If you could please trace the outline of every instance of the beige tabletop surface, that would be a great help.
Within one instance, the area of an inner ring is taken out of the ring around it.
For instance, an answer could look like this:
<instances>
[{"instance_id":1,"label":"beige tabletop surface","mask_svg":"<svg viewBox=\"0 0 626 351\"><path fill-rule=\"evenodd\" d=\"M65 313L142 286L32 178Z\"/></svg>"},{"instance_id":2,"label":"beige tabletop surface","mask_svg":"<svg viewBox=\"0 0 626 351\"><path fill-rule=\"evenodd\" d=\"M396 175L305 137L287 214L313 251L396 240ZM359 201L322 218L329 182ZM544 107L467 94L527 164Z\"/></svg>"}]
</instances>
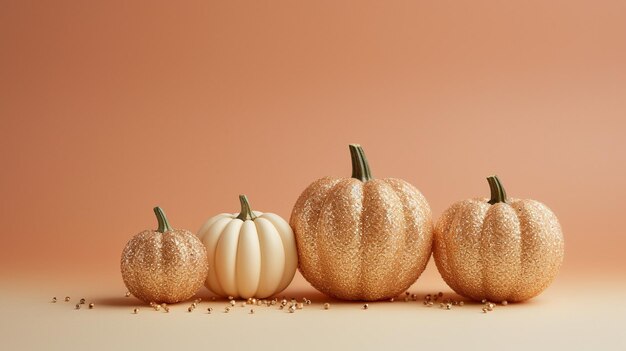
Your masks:
<instances>
[{"instance_id":1,"label":"beige tabletop surface","mask_svg":"<svg viewBox=\"0 0 626 351\"><path fill-rule=\"evenodd\" d=\"M203 299L192 313L187 311L190 302L171 305L169 313L156 311L133 297L124 297L126 290L118 274L68 275L59 274L17 276L5 275L0 293L1 318L0 336L5 350L113 350L254 349L263 350L286 349L308 350L321 349L351 349L378 350L387 348L402 349L460 349L527 350L531 349L578 350L624 350L626 346L626 306L623 281L606 277L559 276L553 285L540 296L528 302L496 306L492 312L482 313L482 304L465 301L464 306L452 306L451 310L441 309L438 303L431 307L423 306L425 294L443 292L445 298L461 301L443 282L431 262L422 276L408 291L417 295L417 301L404 302L404 295L393 301L368 303L368 309L363 309L364 302L341 302L326 297L315 290L298 273L292 284L279 297L309 299L313 302L292 314L275 306L241 306L240 302L228 313L223 312L228 301L220 299L213 300L210 292L203 288L197 296ZM87 304L77 311L74 306L84 297ZM322 306L327 302L331 305L327 311ZM86 306L91 302L95 303L92 310ZM70 302L64 302L65 296L70 296ZM133 314L134 308L139 308L139 314ZM50 302L54 296L59 300L55 303ZM209 307L213 308L212 314L206 313Z\"/></svg>"}]
</instances>

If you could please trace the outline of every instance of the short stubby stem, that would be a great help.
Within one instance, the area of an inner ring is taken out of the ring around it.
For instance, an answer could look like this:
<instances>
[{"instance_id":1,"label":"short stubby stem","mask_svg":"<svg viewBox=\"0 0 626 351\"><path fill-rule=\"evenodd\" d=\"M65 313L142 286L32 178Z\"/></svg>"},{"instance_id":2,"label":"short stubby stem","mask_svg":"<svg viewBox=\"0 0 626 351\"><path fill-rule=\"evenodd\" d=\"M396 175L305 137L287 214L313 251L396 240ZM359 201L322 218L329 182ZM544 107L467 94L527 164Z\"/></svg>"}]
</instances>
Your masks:
<instances>
[{"instance_id":1,"label":"short stubby stem","mask_svg":"<svg viewBox=\"0 0 626 351\"><path fill-rule=\"evenodd\" d=\"M501 182L497 176L493 174L493 176L486 177L490 187L491 193L491 199L487 202L490 204L503 203L507 203L507 197L506 192Z\"/></svg>"},{"instance_id":2,"label":"short stubby stem","mask_svg":"<svg viewBox=\"0 0 626 351\"><path fill-rule=\"evenodd\" d=\"M164 212L161 208L157 206L153 209L158 221L158 227L157 231L163 233L170 231L173 229L170 225Z\"/></svg>"},{"instance_id":3,"label":"short stubby stem","mask_svg":"<svg viewBox=\"0 0 626 351\"><path fill-rule=\"evenodd\" d=\"M236 218L240 219L243 221L256 219L256 215L253 212L251 208L247 198L246 195L239 195L240 202L241 206L241 209L239 214Z\"/></svg>"},{"instance_id":4,"label":"short stubby stem","mask_svg":"<svg viewBox=\"0 0 626 351\"><path fill-rule=\"evenodd\" d=\"M362 147L358 144L350 144L349 147L351 155L352 165L352 178L353 178L366 182L373 179L370 168Z\"/></svg>"}]
</instances>

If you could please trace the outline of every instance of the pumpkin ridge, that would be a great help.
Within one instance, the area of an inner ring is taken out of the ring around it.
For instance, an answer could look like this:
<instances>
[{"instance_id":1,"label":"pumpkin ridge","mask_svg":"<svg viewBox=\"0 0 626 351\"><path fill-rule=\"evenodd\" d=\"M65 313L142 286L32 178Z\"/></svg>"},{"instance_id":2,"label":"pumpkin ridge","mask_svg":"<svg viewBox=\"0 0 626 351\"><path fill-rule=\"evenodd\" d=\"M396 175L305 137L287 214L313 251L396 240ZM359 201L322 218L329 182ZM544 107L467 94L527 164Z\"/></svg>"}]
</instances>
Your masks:
<instances>
[{"instance_id":1,"label":"pumpkin ridge","mask_svg":"<svg viewBox=\"0 0 626 351\"><path fill-rule=\"evenodd\" d=\"M330 192L335 185L343 179L341 178L328 177L324 177L316 180L311 183L300 195L297 199L290 217L289 221L290 225L292 222L297 220L297 216L299 213L297 210L303 207L303 205L311 199L314 192L327 181L334 182L327 191L326 195Z\"/></svg>"},{"instance_id":2,"label":"pumpkin ridge","mask_svg":"<svg viewBox=\"0 0 626 351\"><path fill-rule=\"evenodd\" d=\"M466 295L479 300L485 298L484 293L485 289L483 275L484 277L484 255L482 251L484 236L484 224L489 210L492 206L484 202L469 200L465 199L463 209L457 212L455 216L461 226L451 231L451 235L457 235L453 240L460 241L454 249L449 251L448 261L456 263L454 269L451 268L456 283L460 290ZM468 255L472 258L474 265L468 265ZM466 223L471 219L473 223ZM467 282L478 282L473 284ZM480 224L474 226L474 223ZM458 255L458 259L454 259Z\"/></svg>"},{"instance_id":3,"label":"pumpkin ridge","mask_svg":"<svg viewBox=\"0 0 626 351\"><path fill-rule=\"evenodd\" d=\"M176 246L178 252L178 256L191 257L193 252L191 241L188 233L182 230L174 230L172 233L172 238L175 238L174 242L178 242L180 244ZM195 266L195 259L190 260L186 260L183 266L177 269L190 271L192 267ZM188 298L180 294L179 298L182 300ZM175 285L171 282L168 282L168 285ZM163 261L161 261L161 265L163 268Z\"/></svg>"},{"instance_id":4,"label":"pumpkin ridge","mask_svg":"<svg viewBox=\"0 0 626 351\"><path fill-rule=\"evenodd\" d=\"M227 267L227 272L224 272L225 269L219 270L216 271L219 282L225 294L234 296L237 295L236 282L236 254L233 255L233 259L229 261L228 257L222 258L223 252L228 250L222 248L222 246L228 244L225 238L229 235L234 236L233 240L236 242L231 245L235 248L230 247L229 253L237 250L239 238L239 233L243 224L243 221L234 219L229 222L221 233L215 247L216 247L216 251L215 260L217 267L219 261L220 262L219 266ZM226 264L221 263L224 260L228 260ZM229 278L232 278L232 282L229 282ZM229 228L236 226L238 228Z\"/></svg>"},{"instance_id":5,"label":"pumpkin ridge","mask_svg":"<svg viewBox=\"0 0 626 351\"><path fill-rule=\"evenodd\" d=\"M367 279L363 277L368 277L371 273L371 268L366 260L365 249L363 242L365 240L366 226L366 222L365 218L368 212L368 208L373 207L369 204L375 200L367 193L374 191L379 191L376 189L371 189L380 185L380 180L369 180L371 181L364 182L362 188L363 190L361 199L362 203L361 211L359 215L358 226L358 246L359 244L358 252L358 256L360 259L360 263L358 280L357 298L363 300L369 300L369 291L372 290L371 282L367 281ZM375 198L379 201L383 201L380 198Z\"/></svg>"},{"instance_id":6,"label":"pumpkin ridge","mask_svg":"<svg viewBox=\"0 0 626 351\"><path fill-rule=\"evenodd\" d=\"M158 291L160 300L164 300L160 294L164 294L170 287L171 282L166 279L161 279L167 271L171 269L165 264L164 259L165 250L164 245L168 240L171 244L171 248L173 256L178 257L182 255L186 255L187 247L187 243L182 241L178 236L178 232L172 230L157 236L161 244L158 249L160 252L159 256L160 256L156 275L159 282L156 286L159 287ZM175 300L180 299L180 296L176 296ZM164 301L169 303L174 301ZM166 234L168 237L164 238Z\"/></svg>"},{"instance_id":7,"label":"pumpkin ridge","mask_svg":"<svg viewBox=\"0 0 626 351\"><path fill-rule=\"evenodd\" d=\"M401 223L400 227L402 230L400 244L396 248L394 265L388 274L401 277L404 283L402 290L408 289L419 277L423 271L430 257L432 250L432 243L433 229L431 224L430 229L430 245L427 257L423 257L418 253L416 256L414 250L419 251L428 239L421 235L419 228L412 227L421 227L418 222L421 220L409 205L411 199L416 200L416 210L420 215L424 212L428 212L429 208L420 198L420 194L419 190L409 183L401 179L395 178L385 178L379 180L391 188L391 192L395 195L398 206L402 209ZM395 290L388 289L384 297L391 297L395 292ZM411 239L413 235L417 237L413 244ZM411 230L416 230L415 234ZM425 213L425 217L429 215Z\"/></svg>"},{"instance_id":8,"label":"pumpkin ridge","mask_svg":"<svg viewBox=\"0 0 626 351\"><path fill-rule=\"evenodd\" d=\"M323 196L322 195L318 206L320 209L316 214L318 218L314 218L315 226L313 229L307 227L308 231L303 235L310 237L312 233L314 237L311 242L315 243L314 251L321 252L318 244L320 234L322 218L322 214L329 197L328 195L334 192L338 184L342 180L338 180L336 183L332 184ZM309 276L309 270L300 270L307 281L317 288L317 280L321 280L324 275L322 266L319 262L323 261L319 258L314 262L315 267L312 266L310 261L306 261L309 266L311 272ZM306 204L306 202L314 197L305 195L308 191L315 192L314 184L322 183L323 178L316 181L308 187L305 190L298 201L302 198ZM300 208L297 201L296 208ZM304 222L307 222L307 218L304 218ZM300 262L304 262L306 260L299 260ZM297 253L300 255L300 248ZM324 290L322 287L317 289ZM320 252L319 256L323 256Z\"/></svg>"},{"instance_id":9,"label":"pumpkin ridge","mask_svg":"<svg viewBox=\"0 0 626 351\"><path fill-rule=\"evenodd\" d=\"M448 242L448 238L450 235L452 229L452 225L457 217L459 210L464 206L464 202L460 202L456 204L455 210L450 215L442 226L446 229L440 233L440 244L442 245L445 257L443 261L447 267L448 275L448 284L456 291L459 287L456 280L456 275L450 262L451 252Z\"/></svg>"},{"instance_id":10,"label":"pumpkin ridge","mask_svg":"<svg viewBox=\"0 0 626 351\"><path fill-rule=\"evenodd\" d=\"M451 274L450 279L453 283L451 285L455 286L454 290L458 289L465 294L467 293L464 288L460 288L464 285L459 283L460 275L457 261L452 253L453 253L452 247L455 240L455 233L458 222L462 221L466 212L472 210L473 204L467 201L460 202L458 207L449 221L446 232L442 241L445 245L446 249L446 261L449 267L449 270Z\"/></svg>"},{"instance_id":11,"label":"pumpkin ridge","mask_svg":"<svg viewBox=\"0 0 626 351\"><path fill-rule=\"evenodd\" d=\"M509 292L505 295L503 300L509 300L511 296L517 292L519 288L523 273L524 269L524 244L524 235L525 231L520 217L518 212L513 205L522 202L512 198L508 198L507 205L513 210L514 216L517 220L517 224L519 231L519 241L516 246L519 255L519 259L517 263L518 270L516 280L515 278L515 283L511 284L509 288Z\"/></svg>"},{"instance_id":12,"label":"pumpkin ridge","mask_svg":"<svg viewBox=\"0 0 626 351\"><path fill-rule=\"evenodd\" d=\"M198 276L198 280L199 284L193 293L192 296L203 286L209 270L208 261L206 258L206 247L202 243L200 239L193 233L189 231L185 230L185 236L188 243L187 249L192 253L189 256L194 258L189 263L193 266L189 268L194 270Z\"/></svg>"},{"instance_id":13,"label":"pumpkin ridge","mask_svg":"<svg viewBox=\"0 0 626 351\"><path fill-rule=\"evenodd\" d=\"M162 232L156 231L155 236L155 250L158 251L158 259L157 270L155 280L156 282L158 279L155 290L155 294L158 298L158 300L163 300L164 292L164 282L162 278L165 274L164 259L164 246L163 239L164 235L171 235L174 233L171 229L166 232Z\"/></svg>"},{"instance_id":14,"label":"pumpkin ridge","mask_svg":"<svg viewBox=\"0 0 626 351\"><path fill-rule=\"evenodd\" d=\"M141 258L141 263L150 267L144 271L139 282L141 289L139 294L143 300L151 300L149 296L142 292L149 291L154 291L154 285L160 285L160 276L155 271L158 263L158 259L156 259L158 252L154 249L155 234L159 232L152 231L149 236L147 236L139 251L142 253ZM148 259L153 257L154 261L146 262ZM149 276L148 280L143 276Z\"/></svg>"},{"instance_id":15,"label":"pumpkin ridge","mask_svg":"<svg viewBox=\"0 0 626 351\"><path fill-rule=\"evenodd\" d=\"M390 178L385 178L380 180L391 188L391 192L396 196L396 200L402 211L402 216L400 216L402 223L399 228L402 228L401 244L397 246L394 256L395 256L394 265L390 271L390 275L398 275L402 277L408 277L403 280L410 281L408 285L406 283L402 290L406 290L417 278L421 273L418 267L413 267L414 262L420 259L420 257L413 257L413 262L404 260L406 252L410 248L407 242L410 237L410 232L408 217L412 217L407 201L403 201L409 196L405 195L399 188L395 186L401 187L405 186L400 179ZM410 267L403 271L403 262L407 262ZM386 294L387 296L393 293L389 290ZM417 277L413 278L416 273Z\"/></svg>"},{"instance_id":16,"label":"pumpkin ridge","mask_svg":"<svg viewBox=\"0 0 626 351\"><path fill-rule=\"evenodd\" d=\"M481 251L483 235L483 227L488 212L492 207L485 198L484 201L469 199L471 200L466 200L473 212L480 211L480 213L476 218L480 226L474 234L478 237L477 251L473 253L478 257L477 262L479 266L477 270L477 275L481 277L478 279L481 283L475 286L468 288L464 282L456 282L463 287L463 290L470 296L475 299L480 300L485 298L484 293L485 289L483 275L484 277L484 268ZM467 233L463 234L467 237ZM467 291L472 290L474 291Z\"/></svg>"},{"instance_id":17,"label":"pumpkin ridge","mask_svg":"<svg viewBox=\"0 0 626 351\"><path fill-rule=\"evenodd\" d=\"M549 208L540 202L533 200L527 199L523 200L519 200L520 207L523 208L519 214L521 223L523 219L528 228L527 232L533 230L533 224L539 227L536 234L541 237L545 236L545 232L548 231L545 227L551 223L558 225L558 239L555 241L560 248L558 255L540 255L543 260L550 258L547 262L543 261L548 265L541 270L533 269L531 267L532 260L526 260L522 268L522 273L520 279L520 285L524 283L530 285L527 278L531 278L535 285L532 290L528 290L521 292L516 291L516 293L512 300L517 301L525 300L534 297L547 288L554 279L562 263L563 251L563 239L561 230L555 215ZM528 244L527 241L530 241L530 244L537 245L537 241L525 240L521 244ZM533 247L526 245L526 250ZM532 273L527 272L531 270Z\"/></svg>"},{"instance_id":18,"label":"pumpkin ridge","mask_svg":"<svg viewBox=\"0 0 626 351\"><path fill-rule=\"evenodd\" d=\"M508 257L517 255L519 259L521 241L521 227L514 208L508 203L498 203L491 205L485 217L485 225L483 228L483 239L489 245L499 245L495 247L489 246L483 255L486 261L486 266L483 266L483 278L485 297L490 300L502 301L514 290L516 282L519 278L521 267L516 265L513 258ZM520 237L516 237L519 231ZM504 232L503 233L503 228L507 228Z\"/></svg>"},{"instance_id":19,"label":"pumpkin ridge","mask_svg":"<svg viewBox=\"0 0 626 351\"><path fill-rule=\"evenodd\" d=\"M487 241L485 238L485 228L487 224L486 219L489 213L493 208L491 205L486 212L482 222L480 233L479 258L480 270L481 273L480 276L482 296L479 296L480 299L487 298L486 293L487 289L486 288L486 271L485 273L487 263L485 263L485 250L486 252L485 244Z\"/></svg>"},{"instance_id":20,"label":"pumpkin ridge","mask_svg":"<svg viewBox=\"0 0 626 351\"><path fill-rule=\"evenodd\" d=\"M324 216L327 211L327 209L336 197L335 195L346 188L351 185L361 186L362 189L364 183L352 178L345 178L333 185L324 199L319 213L317 229L317 236L319 237L326 234L325 226L323 224ZM328 278L338 275L336 278L343 284L347 284L345 277L341 276L342 274L329 271L328 265L323 262L329 262L329 256L333 257L333 251L329 251L323 246L318 246L318 250L321 264L319 268L320 277L316 277L314 286L318 287L319 285L321 291L326 291L331 295L333 289L319 282L324 281L332 281L331 285L336 285L337 280ZM353 266L358 266L358 269L353 270L359 273L362 262L357 259L352 262ZM356 226L360 232L356 235L361 235L360 230L360 226ZM361 205L361 214L358 215L361 216L363 212L363 208ZM334 296L340 298L347 298L344 296ZM351 291L358 287L352 286ZM334 233L330 233L330 235L334 235Z\"/></svg>"},{"instance_id":21,"label":"pumpkin ridge","mask_svg":"<svg viewBox=\"0 0 626 351\"><path fill-rule=\"evenodd\" d=\"M509 203L514 210L519 222L520 228L520 273L518 277L517 281L512 290L508 295L506 299L512 301L517 301L516 296L521 286L524 277L524 273L527 268L527 266L524 259L525 255L525 251L528 249L525 244L525 238L528 234L528 230L524 227L528 224L522 222L522 217L520 217L520 212L524 211L525 204L523 200L512 199Z\"/></svg>"},{"instance_id":22,"label":"pumpkin ridge","mask_svg":"<svg viewBox=\"0 0 626 351\"><path fill-rule=\"evenodd\" d=\"M458 291L456 288L456 284L453 279L448 262L448 250L444 238L447 235L451 221L462 202L456 202L443 212L434 229L434 243L435 249L433 253L435 257L435 263L438 270L446 282L454 291Z\"/></svg>"},{"instance_id":23,"label":"pumpkin ridge","mask_svg":"<svg viewBox=\"0 0 626 351\"><path fill-rule=\"evenodd\" d=\"M324 177L318 179L312 183L305 189L296 202L290 218L289 224L292 226L295 236L298 258L298 265L303 276L307 281L311 283L320 279L321 273L320 260L317 254L312 256L317 260L304 260L300 259L301 255L309 255L318 252L318 242L320 222L320 215L323 209L328 196L342 179L331 177ZM320 210L312 214L300 210L304 208L311 208L310 202L320 202L316 205ZM323 193L319 196L313 196L321 188L325 188ZM304 241L310 241L311 247L305 246ZM325 185L326 182L331 182L330 186ZM303 232L301 226L306 227Z\"/></svg>"},{"instance_id":24,"label":"pumpkin ridge","mask_svg":"<svg viewBox=\"0 0 626 351\"><path fill-rule=\"evenodd\" d=\"M363 299L366 294L368 287L366 283L363 278L364 274L364 270L366 270L363 260L364 255L363 254L364 249L363 248L364 222L365 224L364 218L366 211L366 189L370 188L373 183L368 180L364 181L359 179L362 183L361 210L359 214L357 229L358 228L357 234L358 236L358 248L359 266L357 271L359 272L357 282L356 297L359 299Z\"/></svg>"},{"instance_id":25,"label":"pumpkin ridge","mask_svg":"<svg viewBox=\"0 0 626 351\"><path fill-rule=\"evenodd\" d=\"M227 295L222 286L216 271L216 249L222 233L228 224L234 218L231 214L227 214L217 220L216 220L203 232L202 239L203 244L206 237L212 233L213 227L222 222L225 222L221 229L213 236L217 237L213 245L204 244L207 249L207 259L209 266L209 271L205 280L205 286L211 291L221 296ZM206 283L207 280L213 283L213 284ZM211 254L209 256L209 250L212 250ZM227 220L229 222L221 221L223 220ZM214 280L210 278L214 276Z\"/></svg>"},{"instance_id":26,"label":"pumpkin ridge","mask_svg":"<svg viewBox=\"0 0 626 351\"><path fill-rule=\"evenodd\" d=\"M260 285L262 270L262 255L260 238L259 233L259 225L256 220L249 219L244 221L238 232L238 238L237 247L235 251L235 283L236 295L244 298L251 297L256 295ZM250 281L250 279L257 280L255 285L247 286L240 281ZM249 260L252 260L252 256L258 253L258 262L250 264ZM258 272L252 271L258 267ZM253 249L249 246L255 246Z\"/></svg>"},{"instance_id":27,"label":"pumpkin ridge","mask_svg":"<svg viewBox=\"0 0 626 351\"><path fill-rule=\"evenodd\" d=\"M193 249L192 251L190 239L185 232L181 231L173 231L174 237L178 240L174 240L184 245L177 245L178 250L178 254L182 256L188 257L192 255ZM192 266L194 260L187 260L181 268L181 270L189 270ZM181 299L185 297L181 297ZM170 282L167 283L170 284Z\"/></svg>"},{"instance_id":28,"label":"pumpkin ridge","mask_svg":"<svg viewBox=\"0 0 626 351\"><path fill-rule=\"evenodd\" d=\"M140 258L143 254L141 249L140 242L143 243L143 238L145 231L136 235L127 245L123 253L122 268L122 274L125 281L125 285L129 287L129 290L134 296L138 292L133 288L138 285L139 279L137 276L139 273L135 270L129 268L136 266L140 260Z\"/></svg>"},{"instance_id":29,"label":"pumpkin ridge","mask_svg":"<svg viewBox=\"0 0 626 351\"><path fill-rule=\"evenodd\" d=\"M204 222L200 229L197 231L198 235L198 236L201 240L209 231L212 226L220 220L227 217L232 219L232 214L228 213L221 213Z\"/></svg>"},{"instance_id":30,"label":"pumpkin ridge","mask_svg":"<svg viewBox=\"0 0 626 351\"><path fill-rule=\"evenodd\" d=\"M122 254L121 265L121 269L122 275L124 282L127 287L132 287L136 286L138 279L136 276L137 275L137 271L128 268L136 265L135 262L139 260L140 255L138 252L140 248L140 242L143 242L143 238L148 231L143 231L138 234L131 240L127 243L124 249ZM129 291L134 294L136 291ZM135 253L131 255L130 253Z\"/></svg>"},{"instance_id":31,"label":"pumpkin ridge","mask_svg":"<svg viewBox=\"0 0 626 351\"><path fill-rule=\"evenodd\" d=\"M290 248L289 246L296 246L296 241L291 228L287 222L279 216L273 213L265 213L260 217L267 220L276 228L285 256L285 264L283 267L283 273L280 281L275 290L277 292L284 290L293 279L297 269L298 259L297 249ZM294 252L296 256L291 258L295 261L295 267L287 266L288 254ZM292 241L290 241L291 245L285 240L289 240L287 235L284 234L285 231L280 229L286 229L291 230L291 237Z\"/></svg>"},{"instance_id":32,"label":"pumpkin ridge","mask_svg":"<svg viewBox=\"0 0 626 351\"><path fill-rule=\"evenodd\" d=\"M264 298L271 295L271 293L277 290L278 286L281 282L285 271L285 262L284 255L282 262L278 265L281 270L278 280L264 287L264 282L268 279L266 270L267 268L263 262L267 263L263 258L267 256L265 252L270 243L261 239L263 238L271 240L272 235L274 240L282 246L280 251L284 254L284 246L278 230L274 227L272 222L262 217L258 217L254 222L259 243L260 256L259 271L259 281L255 290L254 296L261 298ZM264 228L262 224L267 221L268 229ZM269 295L265 290L270 291Z\"/></svg>"}]
</instances>

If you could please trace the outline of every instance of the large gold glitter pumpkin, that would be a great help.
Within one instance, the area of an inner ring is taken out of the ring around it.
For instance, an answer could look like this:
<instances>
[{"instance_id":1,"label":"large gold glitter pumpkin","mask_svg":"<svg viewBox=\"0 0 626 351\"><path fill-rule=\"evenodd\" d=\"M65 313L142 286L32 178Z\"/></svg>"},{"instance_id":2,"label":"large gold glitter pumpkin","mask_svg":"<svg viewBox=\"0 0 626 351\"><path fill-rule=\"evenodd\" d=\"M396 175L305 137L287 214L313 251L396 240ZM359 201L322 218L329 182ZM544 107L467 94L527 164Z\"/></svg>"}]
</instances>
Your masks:
<instances>
[{"instance_id":1,"label":"large gold glitter pumpkin","mask_svg":"<svg viewBox=\"0 0 626 351\"><path fill-rule=\"evenodd\" d=\"M358 145L350 145L352 161L352 178L340 178L326 177L313 182L299 197L292 212L290 223L296 236L299 258L299 268L305 278L318 290L333 297L349 300L380 300L397 296L408 288L417 279L424 269L430 256L433 234L431 211L426 199L414 186L400 179L373 179L362 148Z\"/></svg>"},{"instance_id":2,"label":"large gold glitter pumpkin","mask_svg":"<svg viewBox=\"0 0 626 351\"><path fill-rule=\"evenodd\" d=\"M436 226L435 233L434 256L437 267L443 278L452 289L459 294L475 300L504 301L522 301L538 295L550 284L557 274L563 260L564 250L564 241L560 225L554 213L542 203L532 200L509 199L499 179L495 176L487 177L491 190L491 199L471 199L458 202L445 211Z\"/></svg>"},{"instance_id":3,"label":"large gold glitter pumpkin","mask_svg":"<svg viewBox=\"0 0 626 351\"><path fill-rule=\"evenodd\" d=\"M194 234L186 230L178 229L172 229L167 220L164 213L159 207L154 207L158 222L158 229L143 231L133 237L127 244L123 251L121 261L121 271L124 282L129 291L136 297L146 302L167 303L176 303L190 298L201 288L208 272L208 264L206 251L204 246Z\"/></svg>"}]
</instances>

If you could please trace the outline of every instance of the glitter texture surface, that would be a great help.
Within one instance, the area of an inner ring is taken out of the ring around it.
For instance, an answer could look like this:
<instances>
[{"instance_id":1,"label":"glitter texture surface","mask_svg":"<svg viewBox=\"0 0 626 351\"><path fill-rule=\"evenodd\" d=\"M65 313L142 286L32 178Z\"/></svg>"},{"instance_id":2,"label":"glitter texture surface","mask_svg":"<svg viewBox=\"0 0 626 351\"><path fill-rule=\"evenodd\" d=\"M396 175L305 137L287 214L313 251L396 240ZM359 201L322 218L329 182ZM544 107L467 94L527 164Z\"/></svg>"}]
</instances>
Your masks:
<instances>
[{"instance_id":1,"label":"glitter texture surface","mask_svg":"<svg viewBox=\"0 0 626 351\"><path fill-rule=\"evenodd\" d=\"M299 256L299 268L305 278L316 288L327 295L346 300L380 300L397 296L408 288L417 279L424 269L430 256L433 237L433 227L430 208L424 197L415 187L400 179L376 179L365 182L351 178L337 178L325 177L314 182L301 194L294 207L290 222L296 236Z\"/></svg>"},{"instance_id":2,"label":"glitter texture surface","mask_svg":"<svg viewBox=\"0 0 626 351\"><path fill-rule=\"evenodd\" d=\"M556 276L562 263L564 255L564 240L559 222L551 210L541 203L531 200L509 199L507 203L489 204L487 199L471 199L455 203L443 213L435 228L434 258L438 269L447 284L459 294L476 300L486 299L490 301L521 301L534 297L546 289Z\"/></svg>"},{"instance_id":3,"label":"glitter texture surface","mask_svg":"<svg viewBox=\"0 0 626 351\"><path fill-rule=\"evenodd\" d=\"M123 251L121 261L121 270L124 282L129 291L136 297L146 302L169 303L176 303L190 298L201 288L208 272L208 262L205 248L198 238L192 233L186 230L174 229L164 233L148 230L139 233L130 240Z\"/></svg>"}]
</instances>

